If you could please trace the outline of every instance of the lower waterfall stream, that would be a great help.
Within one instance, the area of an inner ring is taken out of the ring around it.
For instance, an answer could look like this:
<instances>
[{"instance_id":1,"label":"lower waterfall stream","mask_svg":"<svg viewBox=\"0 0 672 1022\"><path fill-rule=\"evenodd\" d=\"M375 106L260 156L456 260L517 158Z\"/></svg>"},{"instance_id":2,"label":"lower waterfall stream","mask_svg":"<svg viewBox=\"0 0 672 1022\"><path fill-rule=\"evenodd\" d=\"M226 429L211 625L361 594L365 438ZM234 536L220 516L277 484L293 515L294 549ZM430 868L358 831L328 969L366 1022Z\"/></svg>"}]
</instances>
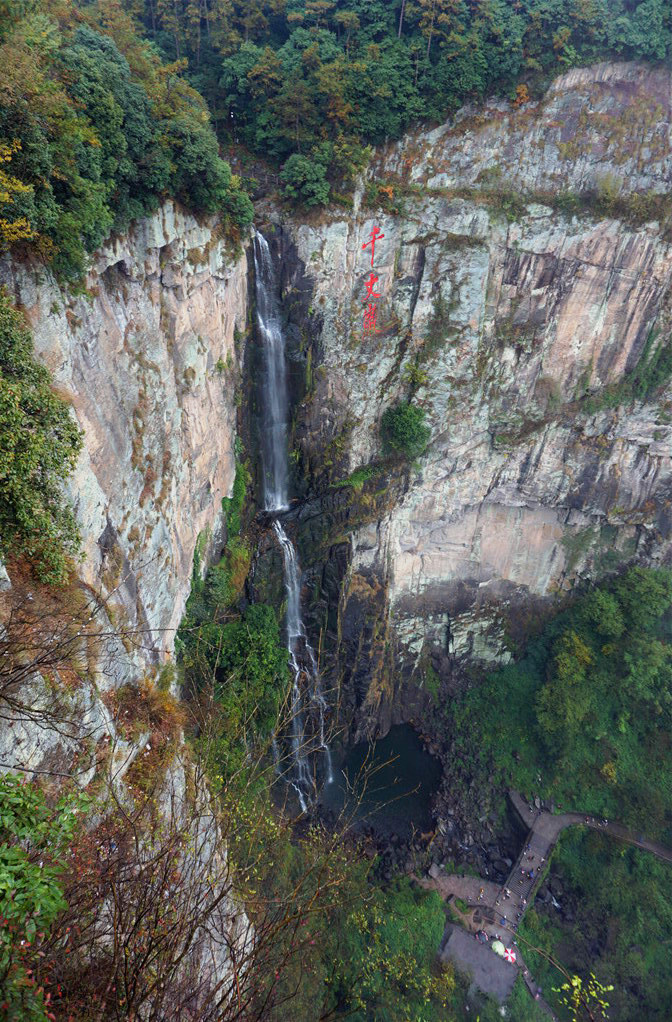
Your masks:
<instances>
[{"instance_id":1,"label":"lower waterfall stream","mask_svg":"<svg viewBox=\"0 0 672 1022\"><path fill-rule=\"evenodd\" d=\"M277 517L272 525L282 551L286 599L286 640L292 677L291 718L291 782L297 794L301 809L305 811L315 800L317 792L312 766L313 754L320 751L325 755L326 784L333 782L333 770L325 723L327 704L322 689L317 660L307 637L301 610L301 573L296 548ZM282 512L289 507L289 463L287 434L289 403L284 333L282 328L278 296L278 283L268 243L258 231L254 241L254 251L257 324L263 352L263 361L260 385L262 488L265 511Z\"/></svg>"}]
</instances>

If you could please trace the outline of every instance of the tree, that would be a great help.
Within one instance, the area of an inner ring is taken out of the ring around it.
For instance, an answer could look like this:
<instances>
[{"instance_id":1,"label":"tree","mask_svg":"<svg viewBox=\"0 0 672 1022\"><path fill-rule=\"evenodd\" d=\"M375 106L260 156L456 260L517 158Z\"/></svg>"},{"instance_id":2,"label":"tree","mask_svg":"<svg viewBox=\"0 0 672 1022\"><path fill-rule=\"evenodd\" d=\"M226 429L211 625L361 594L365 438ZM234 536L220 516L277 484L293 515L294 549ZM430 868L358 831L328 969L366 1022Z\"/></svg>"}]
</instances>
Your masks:
<instances>
[{"instance_id":1,"label":"tree","mask_svg":"<svg viewBox=\"0 0 672 1022\"><path fill-rule=\"evenodd\" d=\"M593 665L594 659L591 650L575 631L570 631L562 635L556 646L550 679L541 690L537 699L537 716L543 733L552 744L555 750L567 754L586 719L592 707L591 689L587 682L588 669Z\"/></svg>"},{"instance_id":2,"label":"tree","mask_svg":"<svg viewBox=\"0 0 672 1022\"><path fill-rule=\"evenodd\" d=\"M242 33L245 43L252 38L261 38L268 29L269 25L267 14L277 12L283 0L233 0L233 23Z\"/></svg>"},{"instance_id":3,"label":"tree","mask_svg":"<svg viewBox=\"0 0 672 1022\"><path fill-rule=\"evenodd\" d=\"M70 73L70 95L87 114L94 131L96 160L83 168L95 183L102 182L101 196L105 204L114 202L114 225L117 230L124 229L131 220L147 213L155 206L155 193L167 187L170 177L169 161L164 161L160 171L156 158L156 143L151 117L151 106L146 91L133 81L128 63L111 39L87 27L81 27L76 31L71 45L62 50L61 60ZM105 207L101 205L101 217L89 217L83 231L87 250L94 250L107 235L110 225L105 215ZM143 175L151 167L155 178Z\"/></svg>"},{"instance_id":4,"label":"tree","mask_svg":"<svg viewBox=\"0 0 672 1022\"><path fill-rule=\"evenodd\" d=\"M250 220L250 209L219 153L203 99L179 76L187 61L166 65L136 33L131 15L115 0L83 9L69 3L49 2L45 13L32 2L16 5L5 21L0 45L3 79L0 85L0 134L12 147L12 170L0 192L0 212L6 242L32 243L63 280L78 280L86 269L86 254L96 249L112 230L125 230L131 220L154 211L164 195L174 195L196 212L225 212L225 224L232 236ZM188 36L201 53L201 21L209 22L198 0L184 6L163 0L151 13L156 23L164 17L180 51L183 13ZM227 0L217 0L217 12L226 21ZM194 179L189 179L184 160L195 167Z\"/></svg>"},{"instance_id":5,"label":"tree","mask_svg":"<svg viewBox=\"0 0 672 1022\"><path fill-rule=\"evenodd\" d=\"M17 196L32 195L32 186L26 185L3 169L1 165L11 163L13 154L20 150L21 146L20 141L16 140L11 143L0 143L0 207L9 207L15 204ZM25 215L12 220L0 215L0 248L8 247L20 240L32 240L35 236L35 232Z\"/></svg>"},{"instance_id":6,"label":"tree","mask_svg":"<svg viewBox=\"0 0 672 1022\"><path fill-rule=\"evenodd\" d=\"M307 19L310 21L314 20L316 29L319 28L324 19L325 28L328 25L330 17L336 5L332 0L306 0L305 14Z\"/></svg>"},{"instance_id":7,"label":"tree","mask_svg":"<svg viewBox=\"0 0 672 1022\"><path fill-rule=\"evenodd\" d=\"M398 33L398 38L401 38L403 26L405 10L406 6L406 0L402 0L401 5L399 20Z\"/></svg>"},{"instance_id":8,"label":"tree","mask_svg":"<svg viewBox=\"0 0 672 1022\"><path fill-rule=\"evenodd\" d=\"M280 179L283 184L283 195L294 201L302 201L306 206L324 205L328 202L330 188L326 176L326 167L323 162L295 153L285 163L280 174Z\"/></svg>"},{"instance_id":9,"label":"tree","mask_svg":"<svg viewBox=\"0 0 672 1022\"><path fill-rule=\"evenodd\" d=\"M205 124L200 124L185 116L173 117L166 127L166 136L175 164L172 180L172 189L177 198L196 209L211 213L217 212L226 201L231 183L231 173L229 165L220 158L216 140Z\"/></svg>"},{"instance_id":10,"label":"tree","mask_svg":"<svg viewBox=\"0 0 672 1022\"><path fill-rule=\"evenodd\" d=\"M489 677L483 686L466 697L458 717L461 733L473 734L474 757L482 762L485 776L493 769L500 783L557 800L580 811L609 816L654 835L665 831L665 793L672 784L672 757L665 737L672 724L672 653L666 616L672 603L670 570L637 567L584 595L549 623L538 638L531 640L522 659ZM654 777L648 766L653 757L658 766Z\"/></svg>"},{"instance_id":11,"label":"tree","mask_svg":"<svg viewBox=\"0 0 672 1022\"><path fill-rule=\"evenodd\" d=\"M669 571L665 569L652 570L641 567L634 567L615 583L614 592L631 626L640 629L651 630L669 604L672 598L672 578Z\"/></svg>"},{"instance_id":12,"label":"tree","mask_svg":"<svg viewBox=\"0 0 672 1022\"><path fill-rule=\"evenodd\" d=\"M419 8L419 25L423 35L427 38L426 58L429 60L432 42L435 35L439 37L443 43L454 42L464 33L466 25L463 20L467 13L462 0L415 0Z\"/></svg>"},{"instance_id":13,"label":"tree","mask_svg":"<svg viewBox=\"0 0 672 1022\"><path fill-rule=\"evenodd\" d=\"M570 1011L572 1022L607 1022L609 1003L605 999L605 995L614 989L613 985L604 985L591 973L590 977L584 981L579 975L573 975L559 988L554 988L560 995L560 1000Z\"/></svg>"},{"instance_id":14,"label":"tree","mask_svg":"<svg viewBox=\"0 0 672 1022\"><path fill-rule=\"evenodd\" d=\"M56 990L37 983L34 978L35 961L32 947L43 939L57 918L68 906L63 894L62 874L67 867L68 850L82 821L80 815L90 801L80 793L63 795L50 810L40 788L11 774L0 773L0 986L3 1012L7 1018L31 1022L44 1022L55 1017L50 1012Z\"/></svg>"},{"instance_id":15,"label":"tree","mask_svg":"<svg viewBox=\"0 0 672 1022\"><path fill-rule=\"evenodd\" d=\"M363 1022L370 1018L396 1020L440 1019L444 1014L440 1011L455 985L454 976L449 969L432 970L432 966L445 926L445 913L440 897L434 892L426 892L414 886L403 876L383 890L371 888L354 901L339 943L337 968L330 1000L331 1004L340 1002L354 1022Z\"/></svg>"},{"instance_id":16,"label":"tree","mask_svg":"<svg viewBox=\"0 0 672 1022\"><path fill-rule=\"evenodd\" d=\"M349 54L350 44L352 36L360 27L360 21L356 13L352 11L339 11L335 14L334 19L339 28L343 28L346 34L345 39L345 46L346 58Z\"/></svg>"}]
</instances>

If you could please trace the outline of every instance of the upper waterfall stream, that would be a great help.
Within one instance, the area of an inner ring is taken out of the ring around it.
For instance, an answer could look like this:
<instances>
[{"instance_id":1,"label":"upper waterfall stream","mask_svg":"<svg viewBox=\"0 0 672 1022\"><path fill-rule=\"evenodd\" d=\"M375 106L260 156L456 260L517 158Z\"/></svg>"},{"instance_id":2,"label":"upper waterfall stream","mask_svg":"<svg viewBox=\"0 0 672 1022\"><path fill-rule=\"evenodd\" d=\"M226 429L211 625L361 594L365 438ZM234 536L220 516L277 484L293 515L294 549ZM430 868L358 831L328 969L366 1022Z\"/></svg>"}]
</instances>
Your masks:
<instances>
[{"instance_id":1,"label":"upper waterfall stream","mask_svg":"<svg viewBox=\"0 0 672 1022\"><path fill-rule=\"evenodd\" d=\"M257 324L263 352L260 392L261 419L260 442L263 479L263 500L266 511L284 511L289 507L289 472L288 439L289 400L284 334L282 328L278 294L279 288L268 243L262 234L256 232L254 251ZM306 810L318 794L312 766L313 753L324 751L327 784L333 781L332 762L325 729L327 703L322 690L316 656L307 638L301 611L301 572L296 549L277 517L272 525L282 550L287 607L286 612L286 638L292 675L291 724L292 782L302 809Z\"/></svg>"}]
</instances>

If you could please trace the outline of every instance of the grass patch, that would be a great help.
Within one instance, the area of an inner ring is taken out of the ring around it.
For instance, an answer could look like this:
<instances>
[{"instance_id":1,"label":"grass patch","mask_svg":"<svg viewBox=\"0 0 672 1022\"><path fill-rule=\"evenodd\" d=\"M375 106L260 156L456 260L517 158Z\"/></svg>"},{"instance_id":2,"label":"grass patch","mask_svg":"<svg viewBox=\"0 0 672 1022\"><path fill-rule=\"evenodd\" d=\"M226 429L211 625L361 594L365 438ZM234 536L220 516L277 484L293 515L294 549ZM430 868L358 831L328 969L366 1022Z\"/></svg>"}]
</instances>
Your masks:
<instances>
[{"instance_id":1,"label":"grass patch","mask_svg":"<svg viewBox=\"0 0 672 1022\"><path fill-rule=\"evenodd\" d=\"M350 488L359 493L363 488L366 482L383 474L384 470L382 466L368 465L360 467L355 470L345 479L331 484L333 488Z\"/></svg>"},{"instance_id":2,"label":"grass patch","mask_svg":"<svg viewBox=\"0 0 672 1022\"><path fill-rule=\"evenodd\" d=\"M658 333L652 329L648 336L637 364L631 372L627 373L618 381L603 388L599 391L585 395L581 400L580 410L591 415L602 410L638 401L649 401L672 377L672 335L657 344Z\"/></svg>"}]
</instances>

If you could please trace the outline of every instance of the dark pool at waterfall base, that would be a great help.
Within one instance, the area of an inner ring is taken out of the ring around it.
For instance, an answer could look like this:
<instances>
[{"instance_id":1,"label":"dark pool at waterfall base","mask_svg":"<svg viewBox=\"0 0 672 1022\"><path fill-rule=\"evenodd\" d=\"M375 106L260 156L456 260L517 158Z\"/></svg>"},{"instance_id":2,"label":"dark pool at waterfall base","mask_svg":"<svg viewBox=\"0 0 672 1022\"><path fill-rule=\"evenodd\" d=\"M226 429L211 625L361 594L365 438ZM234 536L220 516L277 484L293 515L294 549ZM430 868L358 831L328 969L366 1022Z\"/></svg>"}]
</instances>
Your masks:
<instances>
[{"instance_id":1,"label":"dark pool at waterfall base","mask_svg":"<svg viewBox=\"0 0 672 1022\"><path fill-rule=\"evenodd\" d=\"M410 725L403 724L391 728L387 736L372 744L360 743L347 750L340 763L334 763L334 782L324 788L320 798L320 807L327 812L337 814L343 811L353 814L353 825L359 828L370 826L381 836L390 837L395 834L402 838L410 837L414 828L422 833L431 827L431 799L439 784L442 772L440 762L426 752L418 735ZM362 783L364 771L368 777L364 790ZM358 793L361 800L357 806Z\"/></svg>"}]
</instances>

